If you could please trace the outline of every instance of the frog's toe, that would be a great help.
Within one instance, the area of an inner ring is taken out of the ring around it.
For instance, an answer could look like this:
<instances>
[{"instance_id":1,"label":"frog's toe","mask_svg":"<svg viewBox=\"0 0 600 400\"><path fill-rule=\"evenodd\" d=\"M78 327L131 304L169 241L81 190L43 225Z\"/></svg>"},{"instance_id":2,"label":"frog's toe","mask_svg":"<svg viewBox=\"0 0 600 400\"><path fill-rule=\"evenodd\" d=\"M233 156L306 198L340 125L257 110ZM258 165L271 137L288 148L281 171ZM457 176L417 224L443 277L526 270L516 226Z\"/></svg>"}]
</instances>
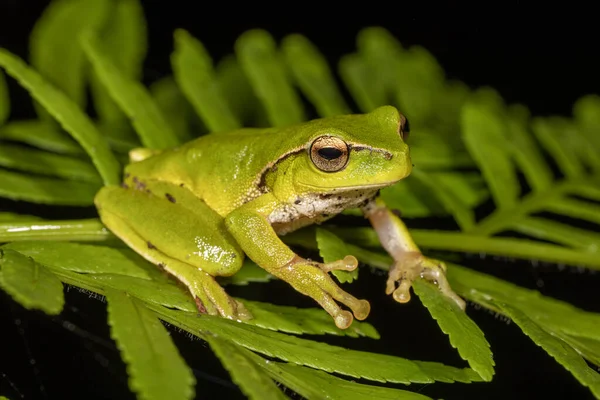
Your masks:
<instances>
[{"instance_id":1,"label":"frog's toe","mask_svg":"<svg viewBox=\"0 0 600 400\"><path fill-rule=\"evenodd\" d=\"M325 272L329 272L335 270L351 271L355 270L358 266L358 260L353 255L347 255L344 259L331 262L327 263L319 263L318 266Z\"/></svg>"},{"instance_id":2,"label":"frog's toe","mask_svg":"<svg viewBox=\"0 0 600 400\"><path fill-rule=\"evenodd\" d=\"M353 313L356 319L361 320L365 319L368 315L370 311L370 305L368 301L358 299L341 289L325 271L311 263L299 260L296 264L290 265L278 271L278 276L292 285L298 291L306 295L311 297L320 304L322 308L332 316L337 326L341 329L347 328L351 323L353 319ZM336 301L346 306L351 309L352 313L344 310L336 303Z\"/></svg>"},{"instance_id":3,"label":"frog's toe","mask_svg":"<svg viewBox=\"0 0 600 400\"><path fill-rule=\"evenodd\" d=\"M246 309L242 303L230 297L226 292L216 281L212 276L201 271L196 272L196 278L202 277L202 279L197 279L189 284L187 284L195 300L197 308L200 313L212 315L218 315L229 319L240 320L247 320L252 318L251 313Z\"/></svg>"},{"instance_id":4,"label":"frog's toe","mask_svg":"<svg viewBox=\"0 0 600 400\"><path fill-rule=\"evenodd\" d=\"M353 320L353 316L351 312L342 309L334 300L330 295L324 293L318 297L314 297L316 301L320 304L323 309L331 315L333 319L336 326L341 329L345 329L349 327Z\"/></svg>"},{"instance_id":5,"label":"frog's toe","mask_svg":"<svg viewBox=\"0 0 600 400\"><path fill-rule=\"evenodd\" d=\"M446 277L446 272L447 268L445 263L422 256L420 253L408 254L406 258L395 263L390 270L386 286L386 294L392 294L395 301L402 303L408 303L411 300L410 289L415 279L424 279L437 285L441 292L446 296L453 300L461 309L465 310L465 302L451 288Z\"/></svg>"},{"instance_id":6,"label":"frog's toe","mask_svg":"<svg viewBox=\"0 0 600 400\"><path fill-rule=\"evenodd\" d=\"M410 289L412 285L412 281L408 279L403 279L397 280L389 277L386 286L386 294L392 294L394 300L400 303L407 303L411 300ZM396 287L397 282L398 286Z\"/></svg>"},{"instance_id":7,"label":"frog's toe","mask_svg":"<svg viewBox=\"0 0 600 400\"><path fill-rule=\"evenodd\" d=\"M421 274L422 277L427 280L435 283L443 294L454 301L462 310L465 310L466 304L464 300L453 291L450 285L447 280L446 276L446 272L447 268L445 264L440 262L437 268L424 268Z\"/></svg>"},{"instance_id":8,"label":"frog's toe","mask_svg":"<svg viewBox=\"0 0 600 400\"><path fill-rule=\"evenodd\" d=\"M356 319L361 320L366 319L370 312L370 303L366 300L358 299L339 288L334 282L335 288L327 288L332 297L339 302L349 307L352 311Z\"/></svg>"},{"instance_id":9,"label":"frog's toe","mask_svg":"<svg viewBox=\"0 0 600 400\"><path fill-rule=\"evenodd\" d=\"M200 296L196 295L195 300L198 311L202 314L205 314L224 317L229 319L245 321L252 319L253 317L251 313L244 305L244 304L234 299L229 297L226 302L220 301L218 302L205 296ZM203 301L201 297L205 299Z\"/></svg>"},{"instance_id":10,"label":"frog's toe","mask_svg":"<svg viewBox=\"0 0 600 400\"><path fill-rule=\"evenodd\" d=\"M217 309L207 297L203 295L195 294L194 297L195 302L198 312L202 314L215 315L219 314Z\"/></svg>"},{"instance_id":11,"label":"frog's toe","mask_svg":"<svg viewBox=\"0 0 600 400\"><path fill-rule=\"evenodd\" d=\"M236 303L236 311L237 319L244 321L247 321L253 319L253 316L249 310L245 307L243 303L239 301L234 299L233 301Z\"/></svg>"}]
</instances>

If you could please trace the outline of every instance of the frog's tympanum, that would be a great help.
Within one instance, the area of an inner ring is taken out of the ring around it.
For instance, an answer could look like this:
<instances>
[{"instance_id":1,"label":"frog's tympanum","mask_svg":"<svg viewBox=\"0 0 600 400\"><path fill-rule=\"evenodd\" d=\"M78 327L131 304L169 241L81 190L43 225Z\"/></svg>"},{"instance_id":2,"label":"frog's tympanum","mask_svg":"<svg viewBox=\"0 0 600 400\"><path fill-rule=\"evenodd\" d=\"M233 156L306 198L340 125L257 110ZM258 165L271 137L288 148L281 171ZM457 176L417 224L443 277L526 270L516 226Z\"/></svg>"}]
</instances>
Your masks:
<instances>
[{"instance_id":1,"label":"frog's tympanum","mask_svg":"<svg viewBox=\"0 0 600 400\"><path fill-rule=\"evenodd\" d=\"M281 241L280 236L311 224L318 224L349 208L359 208L375 229L384 248L395 260L389 272L386 292L402 303L409 301L411 283L417 278L435 282L443 293L464 308L464 302L450 289L445 276L445 264L422 255L403 223L377 196L379 190L395 183L409 175L412 167L408 147L404 140L406 120L394 107L384 106L366 114L335 116L286 127L265 129L251 128L205 135L174 149L162 151L133 149L122 186L107 186L98 193L95 201L103 223L129 246L145 258L179 279L190 291L200 312L240 320L252 318L242 303L230 298L214 277L232 276L241 268L245 255L276 277L288 283L297 291L312 298L331 315L339 328L348 328L354 318L364 320L370 312L369 301L357 299L340 288L328 273L333 270L354 270L359 262L351 255L332 263L319 263L302 258ZM338 303L345 305L352 313L341 308Z\"/></svg>"}]
</instances>

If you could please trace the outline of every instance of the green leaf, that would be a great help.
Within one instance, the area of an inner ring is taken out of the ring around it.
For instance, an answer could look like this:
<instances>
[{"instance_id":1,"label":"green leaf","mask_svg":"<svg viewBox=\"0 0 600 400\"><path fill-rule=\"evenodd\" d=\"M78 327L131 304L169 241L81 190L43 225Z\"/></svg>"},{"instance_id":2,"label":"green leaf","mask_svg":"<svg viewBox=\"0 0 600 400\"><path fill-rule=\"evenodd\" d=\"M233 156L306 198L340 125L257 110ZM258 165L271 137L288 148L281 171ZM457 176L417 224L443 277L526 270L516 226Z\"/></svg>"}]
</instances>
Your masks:
<instances>
[{"instance_id":1,"label":"green leaf","mask_svg":"<svg viewBox=\"0 0 600 400\"><path fill-rule=\"evenodd\" d=\"M0 139L8 140L27 144L31 146L52 152L73 155L81 155L86 153L81 146L65 133L59 130L52 124L39 120L22 120L20 121L12 121L4 126L0 127Z\"/></svg>"},{"instance_id":2,"label":"green leaf","mask_svg":"<svg viewBox=\"0 0 600 400\"><path fill-rule=\"evenodd\" d=\"M0 212L0 222L3 225L9 222L35 221L39 221L43 219L36 216L25 214L21 214L9 212ZM1 235L0 237L0 242L2 242ZM2 227L0 231L1 232Z\"/></svg>"},{"instance_id":3,"label":"green leaf","mask_svg":"<svg viewBox=\"0 0 600 400\"><path fill-rule=\"evenodd\" d=\"M0 128L7 121L10 114L10 100L7 86L6 81L2 72L0 70Z\"/></svg>"},{"instance_id":4,"label":"green leaf","mask_svg":"<svg viewBox=\"0 0 600 400\"><path fill-rule=\"evenodd\" d=\"M346 256L351 254L344 241L339 238L334 234L326 230L317 227L316 232L316 238L320 254L325 263L334 262L342 259ZM330 272L336 277L340 283L349 283L358 278L358 267L352 271L345 271L335 270Z\"/></svg>"},{"instance_id":5,"label":"green leaf","mask_svg":"<svg viewBox=\"0 0 600 400\"><path fill-rule=\"evenodd\" d=\"M524 197L514 207L498 209L469 230L470 234L489 235L509 229L528 214L551 210L555 212L576 217L591 219L592 222L598 219L596 213L599 207L570 197L571 195L588 196L594 197L598 194L594 187L598 186L597 177L592 175L586 179L582 178L571 180L563 180L557 182L546 191L532 191ZM556 246L556 251L560 252L562 247ZM552 233L560 235L559 231Z\"/></svg>"},{"instance_id":6,"label":"green leaf","mask_svg":"<svg viewBox=\"0 0 600 400\"><path fill-rule=\"evenodd\" d=\"M229 107L234 113L244 126L251 126L256 125L256 121L260 115L264 115L265 112L253 91L251 86L241 67L236 59L234 55L228 55L218 62L216 68L216 76L223 95L228 103Z\"/></svg>"},{"instance_id":7,"label":"green leaf","mask_svg":"<svg viewBox=\"0 0 600 400\"><path fill-rule=\"evenodd\" d=\"M428 188L431 193L435 195L448 213L452 215L462 230L466 230L473 226L475 222L475 218L474 211L468 207L466 203L451 190L447 189L447 187L442 181L438 181L435 176L422 170L415 169L412 174L416 179L420 180L423 185Z\"/></svg>"},{"instance_id":8,"label":"green leaf","mask_svg":"<svg viewBox=\"0 0 600 400\"><path fill-rule=\"evenodd\" d=\"M391 186L382 189L380 193L382 198L387 206L391 209L401 211L402 217L413 218L446 215L445 210L439 201L421 181L413 176L409 177Z\"/></svg>"},{"instance_id":9,"label":"green leaf","mask_svg":"<svg viewBox=\"0 0 600 400\"><path fill-rule=\"evenodd\" d=\"M411 133L407 140L410 147L410 155L416 167L423 170L442 171L451 169L466 168L471 168L475 166L472 158L460 141L457 143L449 139L458 135L454 132L449 135L445 135L438 129L434 130L429 128L412 128L411 124ZM461 171L461 175L467 173L466 171Z\"/></svg>"},{"instance_id":10,"label":"green leaf","mask_svg":"<svg viewBox=\"0 0 600 400\"><path fill-rule=\"evenodd\" d=\"M497 303L501 310L515 322L537 345L541 347L557 361L573 374L578 381L589 388L596 398L600 398L600 374L589 367L580 355L570 346L561 340L554 337L543 329L543 327L537 324L524 313L517 309L506 304Z\"/></svg>"},{"instance_id":11,"label":"green leaf","mask_svg":"<svg viewBox=\"0 0 600 400\"><path fill-rule=\"evenodd\" d=\"M330 315L320 308L300 308L276 305L268 303L239 299L253 315L254 319L245 322L266 329L286 332L296 334L311 334L315 335L324 334L329 334L341 336L358 337L363 336L375 339L379 339L379 335L375 328L370 324L365 322L354 321L350 327L346 329L340 329L336 327Z\"/></svg>"},{"instance_id":12,"label":"green leaf","mask_svg":"<svg viewBox=\"0 0 600 400\"><path fill-rule=\"evenodd\" d=\"M96 184L76 181L67 181L59 179L46 177L26 175L19 173L0 169L0 197L5 197L14 200L21 200L36 203L41 203L59 205L88 206L93 204L94 197L100 186Z\"/></svg>"},{"instance_id":13,"label":"green leaf","mask_svg":"<svg viewBox=\"0 0 600 400\"><path fill-rule=\"evenodd\" d=\"M138 0L122 0L112 4L110 17L101 31L100 44L104 52L116 68L124 75L133 80L139 80L142 76L143 61L147 51L146 34L146 24L142 7ZM99 81L94 73L91 82L91 87L95 109L101 119L105 121L116 121L125 120L126 116L111 98L106 89Z\"/></svg>"},{"instance_id":14,"label":"green leaf","mask_svg":"<svg viewBox=\"0 0 600 400\"><path fill-rule=\"evenodd\" d=\"M363 378L381 382L414 383L430 383L439 378L446 382L454 380L463 382L480 381L479 377L473 370L456 368L434 363L420 364L400 357L350 350L313 341L294 337L217 317L207 316L198 319L194 314L163 308L157 311L163 319L183 329L194 332L201 331L208 331L234 342L251 350L286 361L304 365L330 372L335 372L357 378ZM435 365L437 369L430 366Z\"/></svg>"},{"instance_id":15,"label":"green leaf","mask_svg":"<svg viewBox=\"0 0 600 400\"><path fill-rule=\"evenodd\" d=\"M496 204L497 208L505 208L514 206L517 201L520 191L519 184L516 177L514 165L512 164L506 151L507 141L504 133L507 129L497 112L484 104L472 100L463 106L462 117L462 129L463 139L472 156L481 170Z\"/></svg>"},{"instance_id":16,"label":"green leaf","mask_svg":"<svg viewBox=\"0 0 600 400\"><path fill-rule=\"evenodd\" d=\"M505 131L508 135L507 140L507 144L515 159L516 163L523 172L532 189L538 191L547 190L552 185L553 177L552 171L544 159L541 150L530 133L528 124L529 122L529 112L524 106L512 106L509 110L507 123L509 128Z\"/></svg>"},{"instance_id":17,"label":"green leaf","mask_svg":"<svg viewBox=\"0 0 600 400\"><path fill-rule=\"evenodd\" d=\"M190 126L194 111L172 76L167 76L151 84L149 89L154 101L161 111L167 122L172 128L181 143L187 142L193 139L201 133L196 131L192 134Z\"/></svg>"},{"instance_id":18,"label":"green leaf","mask_svg":"<svg viewBox=\"0 0 600 400\"><path fill-rule=\"evenodd\" d=\"M385 89L383 84L369 68L362 56L358 54L350 54L342 57L339 62L338 69L340 75L343 81L362 112L369 112L380 106L387 104Z\"/></svg>"},{"instance_id":19,"label":"green leaf","mask_svg":"<svg viewBox=\"0 0 600 400\"><path fill-rule=\"evenodd\" d=\"M584 175L585 169L578 154L574 150L571 146L566 146L564 140L560 140L569 134L565 132L572 128L571 123L564 118L555 117L549 118L538 118L533 119L531 127L538 140L555 161L562 172L567 178L574 179L578 178Z\"/></svg>"},{"instance_id":20,"label":"green leaf","mask_svg":"<svg viewBox=\"0 0 600 400\"><path fill-rule=\"evenodd\" d=\"M372 27L361 30L357 37L357 46L362 56L373 72L374 78L381 81L381 86L385 87L386 99L389 104L394 98L394 102L411 121L411 128L429 125L439 112L436 105L443 94L444 75L443 71L431 54L424 49L416 46L404 50L399 42L385 29L378 27Z\"/></svg>"},{"instance_id":21,"label":"green leaf","mask_svg":"<svg viewBox=\"0 0 600 400\"><path fill-rule=\"evenodd\" d=\"M461 201L465 205L470 208L474 208L482 203L489 198L489 193L482 178L478 173L474 173L449 171L432 171L428 173L438 182L445 187L446 190Z\"/></svg>"},{"instance_id":22,"label":"green leaf","mask_svg":"<svg viewBox=\"0 0 600 400\"><path fill-rule=\"evenodd\" d=\"M49 314L55 315L61 313L64 303L63 286L58 278L41 265L30 258L26 257L15 251L8 249L0 249L0 286L18 302L28 309L40 309Z\"/></svg>"},{"instance_id":23,"label":"green leaf","mask_svg":"<svg viewBox=\"0 0 600 400\"><path fill-rule=\"evenodd\" d=\"M449 367L441 363L424 361L413 361L418 367L429 376L435 376L436 381L448 383L459 382L465 383L478 382L482 381L481 377L476 372L469 368L458 369L458 368Z\"/></svg>"},{"instance_id":24,"label":"green leaf","mask_svg":"<svg viewBox=\"0 0 600 400\"><path fill-rule=\"evenodd\" d=\"M235 48L237 57L257 96L264 106L267 112L269 120L272 126L283 126L298 123L305 120L304 111L299 96L291 85L288 74L277 50L275 42L271 35L267 31L255 29L243 33L236 41Z\"/></svg>"},{"instance_id":25,"label":"green leaf","mask_svg":"<svg viewBox=\"0 0 600 400\"><path fill-rule=\"evenodd\" d=\"M122 164L126 164L129 163L129 153L132 149L142 147L142 145L131 125L127 120L115 120L113 121L100 121L98 127L109 143L110 146L117 155Z\"/></svg>"},{"instance_id":26,"label":"green leaf","mask_svg":"<svg viewBox=\"0 0 600 400\"><path fill-rule=\"evenodd\" d=\"M574 195L577 195L600 203L600 183L594 181L594 175L589 180L585 180L571 181L565 182L566 190L570 192Z\"/></svg>"},{"instance_id":27,"label":"green leaf","mask_svg":"<svg viewBox=\"0 0 600 400\"><path fill-rule=\"evenodd\" d=\"M85 274L109 274L124 275L144 279L151 279L145 267L149 264L130 249L118 249L100 246L54 241L25 241L23 242L13 242L2 247L6 249L10 249L32 258L44 265L53 269L60 269Z\"/></svg>"},{"instance_id":28,"label":"green leaf","mask_svg":"<svg viewBox=\"0 0 600 400\"><path fill-rule=\"evenodd\" d=\"M461 357L468 362L471 368L481 376L484 381L491 381L494 374L494 363L490 346L481 330L454 301L441 294L439 290L433 285L424 281L417 281L413 283L413 289L432 316L438 323L443 332L447 334L453 347L457 349Z\"/></svg>"},{"instance_id":29,"label":"green leaf","mask_svg":"<svg viewBox=\"0 0 600 400\"><path fill-rule=\"evenodd\" d=\"M91 163L80 159L66 156L9 144L0 143L0 166L23 171L63 178L101 184L101 179L96 170Z\"/></svg>"},{"instance_id":30,"label":"green leaf","mask_svg":"<svg viewBox=\"0 0 600 400\"><path fill-rule=\"evenodd\" d=\"M147 89L139 82L127 76L120 71L103 52L96 38L92 35L85 35L82 40L82 46L99 79L106 88L113 99L129 117L144 146L153 149L164 149L174 147L179 143L177 137L165 120L157 106L152 99Z\"/></svg>"},{"instance_id":31,"label":"green leaf","mask_svg":"<svg viewBox=\"0 0 600 400\"><path fill-rule=\"evenodd\" d=\"M261 365L273 378L307 399L334 399L357 400L369 399L410 400L427 400L431 398L420 394L398 389L368 385L345 380L318 370L291 364L270 361L255 356L257 364Z\"/></svg>"},{"instance_id":32,"label":"green leaf","mask_svg":"<svg viewBox=\"0 0 600 400\"><path fill-rule=\"evenodd\" d=\"M517 232L522 233L542 239L547 240L592 253L596 253L600 248L600 234L583 229L573 227L569 225L538 217L527 217L515 222L511 227Z\"/></svg>"},{"instance_id":33,"label":"green leaf","mask_svg":"<svg viewBox=\"0 0 600 400\"><path fill-rule=\"evenodd\" d=\"M600 269L600 260L596 254L567 248L557 245L542 243L532 240L503 237L488 237L471 234L432 230L415 230L411 231L416 243L421 247L437 250L447 250L461 252L480 253L525 259L584 266L595 269Z\"/></svg>"},{"instance_id":34,"label":"green leaf","mask_svg":"<svg viewBox=\"0 0 600 400\"><path fill-rule=\"evenodd\" d=\"M33 223L31 221L38 221L37 217L19 214L18 216L12 219L4 219L0 217L0 242L26 241L41 240L84 241L107 242L119 240L97 219L56 221L45 221Z\"/></svg>"},{"instance_id":35,"label":"green leaf","mask_svg":"<svg viewBox=\"0 0 600 400\"><path fill-rule=\"evenodd\" d=\"M74 1L66 0L55 0L47 7L35 26L30 37L30 61L32 66L39 74L78 106L84 109L86 101L85 84L86 62L83 52L76 40L83 32L90 30L95 31L100 27L109 15L109 7L111 2L104 0ZM38 107L38 114L42 117L47 118L46 110L53 113L42 101L43 111Z\"/></svg>"},{"instance_id":36,"label":"green leaf","mask_svg":"<svg viewBox=\"0 0 600 400\"><path fill-rule=\"evenodd\" d=\"M253 358L249 352L241 347L212 335L204 335L203 338L208 341L212 349L229 372L233 381L237 384L245 395L250 399L262 400L265 399L287 399L287 397L279 390L277 386L265 372L255 363Z\"/></svg>"},{"instance_id":37,"label":"green leaf","mask_svg":"<svg viewBox=\"0 0 600 400\"><path fill-rule=\"evenodd\" d=\"M585 358L589 361L597 366L600 366L600 340L585 338L563 334L559 334L558 336L576 350L581 356Z\"/></svg>"},{"instance_id":38,"label":"green leaf","mask_svg":"<svg viewBox=\"0 0 600 400\"><path fill-rule=\"evenodd\" d=\"M102 274L89 275L89 283L103 291L109 289L113 289L125 292L149 303L180 310L197 313L197 308L192 298L187 291L184 291L173 279L169 281L165 279L161 280L149 280L136 278L124 275ZM74 280L86 282L88 277L84 275L58 269L54 271L62 277L64 276Z\"/></svg>"},{"instance_id":39,"label":"green leaf","mask_svg":"<svg viewBox=\"0 0 600 400\"><path fill-rule=\"evenodd\" d=\"M221 88L217 81L212 62L202 43L193 37L186 31L182 29L177 29L174 34L175 42L175 50L171 57L171 62L175 79L182 91L193 106L196 112L203 120L211 132L236 130L242 126L231 110L225 98L221 92Z\"/></svg>"},{"instance_id":40,"label":"green leaf","mask_svg":"<svg viewBox=\"0 0 600 400\"><path fill-rule=\"evenodd\" d=\"M527 314L530 319L547 329L578 337L600 340L600 314L584 311L575 307L568 303L542 295L537 291L526 289L500 279L453 264L448 264L448 279L451 285L460 295L494 310L496 302L514 307Z\"/></svg>"},{"instance_id":41,"label":"green leaf","mask_svg":"<svg viewBox=\"0 0 600 400\"><path fill-rule=\"evenodd\" d=\"M108 303L108 322L111 328L111 336L116 342L126 363L129 377L129 387L144 399L190 399L194 397L194 390L195 380L192 372L178 352L167 331L153 312L141 302L120 291L108 290L105 293Z\"/></svg>"},{"instance_id":42,"label":"green leaf","mask_svg":"<svg viewBox=\"0 0 600 400\"><path fill-rule=\"evenodd\" d=\"M594 148L597 152L600 147L600 96L596 95L586 95L577 100L573 107L573 114L577 125L582 132L593 145Z\"/></svg>"},{"instance_id":43,"label":"green leaf","mask_svg":"<svg viewBox=\"0 0 600 400\"><path fill-rule=\"evenodd\" d=\"M399 68L402 67L400 60L405 59L407 53L402 47L399 41L394 38L389 31L381 27L369 27L361 30L356 37L356 41L357 47L362 58L367 64L370 70L374 72L372 78L373 80L378 82L377 86L383 89L385 94L386 102L390 101L396 86L401 78Z\"/></svg>"},{"instance_id":44,"label":"green leaf","mask_svg":"<svg viewBox=\"0 0 600 400\"><path fill-rule=\"evenodd\" d=\"M594 204L573 198L563 197L550 199L544 206L544 210L552 212L570 217L592 222L600 225L600 205Z\"/></svg>"},{"instance_id":45,"label":"green leaf","mask_svg":"<svg viewBox=\"0 0 600 400\"><path fill-rule=\"evenodd\" d=\"M54 118L60 122L64 129L72 135L81 145L89 155L101 176L105 184L118 184L120 167L118 162L112 153L106 140L102 136L90 119L64 94L49 84L36 72L27 66L23 61L6 50L0 49L0 66L4 67L7 73L19 81L22 86L29 91L34 98L39 101Z\"/></svg>"},{"instance_id":46,"label":"green leaf","mask_svg":"<svg viewBox=\"0 0 600 400\"><path fill-rule=\"evenodd\" d=\"M415 121L413 125L417 127L433 125L437 118L443 125L443 117L436 116L441 110L437 108L441 98L446 94L444 88L445 80L444 73L434 57L425 48L418 46L413 46L401 57L396 73L398 77L395 89L395 101L411 121Z\"/></svg>"},{"instance_id":47,"label":"green leaf","mask_svg":"<svg viewBox=\"0 0 600 400\"><path fill-rule=\"evenodd\" d=\"M342 114L348 114L351 112L338 88L326 59L319 51L306 37L296 34L285 36L282 42L282 51L288 66L294 76L297 83L310 102L314 104L320 117L325 117Z\"/></svg>"}]
</instances>

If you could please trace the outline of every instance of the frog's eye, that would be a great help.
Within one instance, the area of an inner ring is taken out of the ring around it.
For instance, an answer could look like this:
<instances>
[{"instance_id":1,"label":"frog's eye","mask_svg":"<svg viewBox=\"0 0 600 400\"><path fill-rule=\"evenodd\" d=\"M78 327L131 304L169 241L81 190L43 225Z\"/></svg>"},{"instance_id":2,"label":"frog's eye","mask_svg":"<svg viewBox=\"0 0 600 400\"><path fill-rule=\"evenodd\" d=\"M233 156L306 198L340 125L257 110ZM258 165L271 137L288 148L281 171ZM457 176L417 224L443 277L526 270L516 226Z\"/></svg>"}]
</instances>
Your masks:
<instances>
[{"instance_id":1,"label":"frog's eye","mask_svg":"<svg viewBox=\"0 0 600 400\"><path fill-rule=\"evenodd\" d=\"M410 129L409 121L408 120L404 115L400 114L400 118L399 133L403 141L408 140Z\"/></svg>"},{"instance_id":2,"label":"frog's eye","mask_svg":"<svg viewBox=\"0 0 600 400\"><path fill-rule=\"evenodd\" d=\"M342 140L336 137L330 136L323 136L314 140L310 149L310 158L317 168L323 171L330 172L335 172L344 168L348 162L349 152L348 145Z\"/></svg>"}]
</instances>

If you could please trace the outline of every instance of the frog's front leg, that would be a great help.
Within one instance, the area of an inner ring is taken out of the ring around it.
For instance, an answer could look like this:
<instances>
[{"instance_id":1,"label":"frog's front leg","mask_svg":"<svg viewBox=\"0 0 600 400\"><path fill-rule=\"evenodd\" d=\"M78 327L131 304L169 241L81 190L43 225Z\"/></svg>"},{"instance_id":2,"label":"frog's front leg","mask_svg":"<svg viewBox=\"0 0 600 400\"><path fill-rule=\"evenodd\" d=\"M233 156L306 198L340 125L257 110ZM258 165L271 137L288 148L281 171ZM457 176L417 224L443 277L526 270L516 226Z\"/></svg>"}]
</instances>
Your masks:
<instances>
[{"instance_id":1,"label":"frog's front leg","mask_svg":"<svg viewBox=\"0 0 600 400\"><path fill-rule=\"evenodd\" d=\"M353 318L351 313L341 309L335 301L342 303L349 307L357 319L362 320L368 316L370 309L369 301L357 299L340 288L327 273L333 270L354 270L359 264L354 256L348 256L341 260L330 263L318 263L303 258L296 254L277 236L268 219L277 204L275 197L271 194L267 193L231 212L226 218L226 226L239 243L246 254L257 264L278 278L290 284L297 291L312 298L322 306L333 318L339 328L344 329L351 325Z\"/></svg>"},{"instance_id":2,"label":"frog's front leg","mask_svg":"<svg viewBox=\"0 0 600 400\"><path fill-rule=\"evenodd\" d=\"M250 319L251 315L242 304L230 297L216 281L214 276L228 276L234 274L242 265L243 253L235 241L224 227L223 219L203 202L186 189L168 183L147 181L143 182L137 180L124 188L113 186L103 187L96 197L95 201L102 221L108 228L131 248L148 260L173 275L185 285L192 295L200 312L235 319Z\"/></svg>"},{"instance_id":3,"label":"frog's front leg","mask_svg":"<svg viewBox=\"0 0 600 400\"><path fill-rule=\"evenodd\" d=\"M389 210L381 198L376 198L363 207L363 212L377 233L383 247L393 258L395 262L390 269L386 286L386 294L392 294L396 301L403 303L410 301L410 288L414 280L422 278L436 283L443 294L455 301L461 309L465 309L465 302L451 288L446 278L446 266L443 262L425 257L413 240L404 223L390 210Z\"/></svg>"}]
</instances>

